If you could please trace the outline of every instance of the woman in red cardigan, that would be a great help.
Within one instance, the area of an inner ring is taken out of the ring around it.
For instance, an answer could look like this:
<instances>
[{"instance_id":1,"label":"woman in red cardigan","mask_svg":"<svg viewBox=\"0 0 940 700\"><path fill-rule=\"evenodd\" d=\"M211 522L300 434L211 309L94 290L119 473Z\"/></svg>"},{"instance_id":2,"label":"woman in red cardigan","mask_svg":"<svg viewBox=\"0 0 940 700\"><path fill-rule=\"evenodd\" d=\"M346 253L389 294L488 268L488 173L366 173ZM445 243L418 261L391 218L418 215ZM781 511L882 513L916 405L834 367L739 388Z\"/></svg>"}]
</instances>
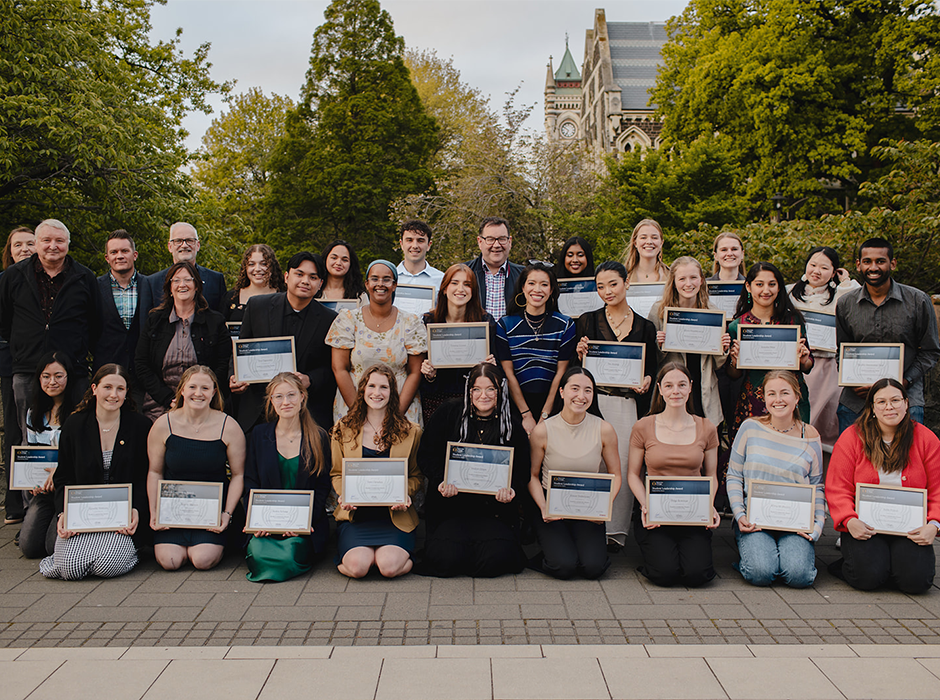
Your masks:
<instances>
[{"instance_id":1,"label":"woman in red cardigan","mask_svg":"<svg viewBox=\"0 0 940 700\"><path fill-rule=\"evenodd\" d=\"M940 527L940 440L929 429L912 421L909 414L907 394L902 384L893 379L880 379L869 390L864 409L855 424L842 433L834 447L826 479L826 498L836 530L843 533L841 548L843 557L830 566L829 571L859 590L871 590L891 582L904 593L923 593L931 587L935 571L935 557L932 544ZM904 536L877 534L871 526L860 519L856 511L855 496L857 483L899 486L927 489L927 524L911 530Z\"/></svg>"}]
</instances>

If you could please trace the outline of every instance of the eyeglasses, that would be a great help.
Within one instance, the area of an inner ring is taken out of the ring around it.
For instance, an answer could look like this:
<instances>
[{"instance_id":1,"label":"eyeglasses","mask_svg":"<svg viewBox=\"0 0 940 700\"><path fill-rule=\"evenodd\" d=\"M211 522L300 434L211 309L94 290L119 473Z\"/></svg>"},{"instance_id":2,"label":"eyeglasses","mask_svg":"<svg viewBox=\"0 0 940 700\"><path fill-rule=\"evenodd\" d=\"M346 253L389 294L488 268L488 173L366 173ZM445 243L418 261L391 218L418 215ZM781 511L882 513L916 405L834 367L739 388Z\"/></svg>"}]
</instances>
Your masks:
<instances>
[{"instance_id":1,"label":"eyeglasses","mask_svg":"<svg viewBox=\"0 0 940 700\"><path fill-rule=\"evenodd\" d=\"M471 395L476 396L483 394L490 396L495 396L497 393L497 389L494 387L488 387L484 388L476 387L471 387Z\"/></svg>"},{"instance_id":2,"label":"eyeglasses","mask_svg":"<svg viewBox=\"0 0 940 700\"><path fill-rule=\"evenodd\" d=\"M536 265L536 264L551 268L554 267L554 263L552 262L535 259L528 259L527 262L528 265Z\"/></svg>"},{"instance_id":3,"label":"eyeglasses","mask_svg":"<svg viewBox=\"0 0 940 700\"><path fill-rule=\"evenodd\" d=\"M40 375L40 380L43 382L48 382L54 379L57 382L61 383L67 379L67 373L56 373L52 374L44 373Z\"/></svg>"},{"instance_id":4,"label":"eyeglasses","mask_svg":"<svg viewBox=\"0 0 940 700\"><path fill-rule=\"evenodd\" d=\"M168 240L170 244L176 247L180 247L184 245L191 247L195 245L199 240L196 238L177 238Z\"/></svg>"},{"instance_id":5,"label":"eyeglasses","mask_svg":"<svg viewBox=\"0 0 940 700\"><path fill-rule=\"evenodd\" d=\"M382 277L369 276L368 281L374 284L381 283L388 285L394 283L394 278L390 276Z\"/></svg>"},{"instance_id":6,"label":"eyeglasses","mask_svg":"<svg viewBox=\"0 0 940 700\"><path fill-rule=\"evenodd\" d=\"M479 238L483 243L489 247L492 247L497 244L501 246L505 246L512 238L507 236L495 237L488 236L486 237L480 236Z\"/></svg>"},{"instance_id":7,"label":"eyeglasses","mask_svg":"<svg viewBox=\"0 0 940 700\"><path fill-rule=\"evenodd\" d=\"M173 278L171 281L171 285L190 284L194 283L194 278L190 277L185 277L181 278Z\"/></svg>"},{"instance_id":8,"label":"eyeglasses","mask_svg":"<svg viewBox=\"0 0 940 700\"><path fill-rule=\"evenodd\" d=\"M899 396L891 399L876 399L872 402L874 407L882 410L888 406L895 408L902 406L907 400Z\"/></svg>"},{"instance_id":9,"label":"eyeglasses","mask_svg":"<svg viewBox=\"0 0 940 700\"><path fill-rule=\"evenodd\" d=\"M295 403L299 397L299 392L289 392L285 394L275 394L271 396L272 403L277 404L283 403L284 399Z\"/></svg>"}]
</instances>

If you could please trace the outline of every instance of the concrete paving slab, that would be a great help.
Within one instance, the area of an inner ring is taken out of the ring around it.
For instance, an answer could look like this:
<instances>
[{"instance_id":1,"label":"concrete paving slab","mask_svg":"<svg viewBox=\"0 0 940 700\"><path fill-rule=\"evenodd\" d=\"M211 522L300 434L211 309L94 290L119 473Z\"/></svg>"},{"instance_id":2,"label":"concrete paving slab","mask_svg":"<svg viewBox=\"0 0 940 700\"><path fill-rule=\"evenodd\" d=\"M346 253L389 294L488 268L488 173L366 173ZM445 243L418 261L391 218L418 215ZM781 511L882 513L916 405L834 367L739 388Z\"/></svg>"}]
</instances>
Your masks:
<instances>
[{"instance_id":1,"label":"concrete paving slab","mask_svg":"<svg viewBox=\"0 0 940 700\"><path fill-rule=\"evenodd\" d=\"M836 687L809 659L795 658L771 658L734 659L708 658L706 662L731 700L786 700L792 698L803 700L842 700L843 696ZM835 663L841 663L844 659L837 659Z\"/></svg>"},{"instance_id":2,"label":"concrete paving slab","mask_svg":"<svg viewBox=\"0 0 940 700\"><path fill-rule=\"evenodd\" d=\"M139 700L171 662L156 659L131 661L96 659L72 659L64 663L29 696L30 700L61 700L65 698L72 700L100 700L103 695L112 700Z\"/></svg>"},{"instance_id":3,"label":"concrete paving slab","mask_svg":"<svg viewBox=\"0 0 940 700\"><path fill-rule=\"evenodd\" d=\"M935 700L940 694L940 685L937 678L915 659L893 658L881 658L875 663L869 657L855 659L814 659L815 664L838 688L848 698L865 698L875 700L889 700L897 698L908 700Z\"/></svg>"},{"instance_id":4,"label":"concrete paving slab","mask_svg":"<svg viewBox=\"0 0 940 700\"><path fill-rule=\"evenodd\" d=\"M330 658L338 660L372 658L376 659L403 658L419 659L434 658L438 652L436 646L430 645L420 645L418 646L378 647L342 647L338 646L334 648Z\"/></svg>"},{"instance_id":5,"label":"concrete paving slab","mask_svg":"<svg viewBox=\"0 0 940 700\"><path fill-rule=\"evenodd\" d=\"M386 659L383 663L375 696L376 700L456 700L492 700L492 684L490 674L490 660L483 658L437 658L433 659Z\"/></svg>"},{"instance_id":6,"label":"concrete paving slab","mask_svg":"<svg viewBox=\"0 0 940 700\"><path fill-rule=\"evenodd\" d=\"M753 658L754 656L747 645L718 645L684 644L682 645L647 645L647 652L651 658L688 658L692 657L703 658L715 657L728 658Z\"/></svg>"},{"instance_id":7,"label":"concrete paving slab","mask_svg":"<svg viewBox=\"0 0 940 700\"><path fill-rule=\"evenodd\" d=\"M0 660L0 679L2 679L3 694L4 700L24 700L55 672L64 662L56 659L47 659L34 661L16 661Z\"/></svg>"},{"instance_id":8,"label":"concrete paving slab","mask_svg":"<svg viewBox=\"0 0 940 700\"><path fill-rule=\"evenodd\" d=\"M257 700L282 700L286 698L342 698L346 700L374 700L382 662L380 657L369 658L365 657L358 659L282 659L277 661Z\"/></svg>"},{"instance_id":9,"label":"concrete paving slab","mask_svg":"<svg viewBox=\"0 0 940 700\"><path fill-rule=\"evenodd\" d=\"M864 658L878 657L923 658L940 658L940 643L930 645L851 645L852 651L858 656Z\"/></svg>"},{"instance_id":10,"label":"concrete paving slab","mask_svg":"<svg viewBox=\"0 0 940 700\"><path fill-rule=\"evenodd\" d=\"M26 650L18 657L18 661L55 661L60 663L69 660L79 659L84 660L117 660L127 651L127 647L94 647L72 648L58 647L56 648L31 648Z\"/></svg>"},{"instance_id":11,"label":"concrete paving slab","mask_svg":"<svg viewBox=\"0 0 940 700\"><path fill-rule=\"evenodd\" d=\"M328 646L285 646L242 646L229 648L223 658L227 659L329 659L334 647Z\"/></svg>"},{"instance_id":12,"label":"concrete paving slab","mask_svg":"<svg viewBox=\"0 0 940 700\"><path fill-rule=\"evenodd\" d=\"M178 700L183 697L189 700L216 700L221 697L230 700L256 700L275 664L275 660L246 660L234 661L203 659L173 659L142 698L146 700Z\"/></svg>"},{"instance_id":13,"label":"concrete paving slab","mask_svg":"<svg viewBox=\"0 0 940 700\"><path fill-rule=\"evenodd\" d=\"M224 658L229 650L225 647L210 647L206 646L192 647L131 647L126 650L121 657L122 660L135 660L154 659L173 660L177 659L186 660L220 660Z\"/></svg>"},{"instance_id":14,"label":"concrete paving slab","mask_svg":"<svg viewBox=\"0 0 940 700\"><path fill-rule=\"evenodd\" d=\"M802 658L837 657L854 658L858 656L851 645L839 644L825 645L819 644L753 644L747 646L755 657L768 658L779 658L783 657Z\"/></svg>"},{"instance_id":15,"label":"concrete paving slab","mask_svg":"<svg viewBox=\"0 0 940 700\"><path fill-rule=\"evenodd\" d=\"M703 659L629 658L622 661L603 658L599 660L611 695L614 700L628 699L649 700L724 700L728 697Z\"/></svg>"},{"instance_id":16,"label":"concrete paving slab","mask_svg":"<svg viewBox=\"0 0 940 700\"><path fill-rule=\"evenodd\" d=\"M582 700L607 700L611 697L597 658L548 658L542 659L492 659L493 695L494 700L523 700L534 698L545 700L562 700L568 698L578 698Z\"/></svg>"}]
</instances>

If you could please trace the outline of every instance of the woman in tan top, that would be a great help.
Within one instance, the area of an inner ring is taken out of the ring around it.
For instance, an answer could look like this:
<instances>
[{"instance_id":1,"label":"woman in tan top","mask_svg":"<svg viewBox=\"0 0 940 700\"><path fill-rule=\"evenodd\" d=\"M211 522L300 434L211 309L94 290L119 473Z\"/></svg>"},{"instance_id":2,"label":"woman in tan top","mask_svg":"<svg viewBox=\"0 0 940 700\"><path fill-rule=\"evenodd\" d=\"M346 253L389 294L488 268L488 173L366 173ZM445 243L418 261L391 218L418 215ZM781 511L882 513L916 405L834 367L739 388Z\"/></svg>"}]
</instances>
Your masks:
<instances>
[{"instance_id":1,"label":"woman in tan top","mask_svg":"<svg viewBox=\"0 0 940 700\"><path fill-rule=\"evenodd\" d=\"M543 552L543 571L556 578L569 579L579 572L587 579L599 578L609 566L604 522L553 518L548 516L546 496L550 471L576 471L599 474L603 469L614 477L611 487L615 497L621 486L620 461L616 433L613 427L598 415L594 377L581 366L567 369L561 380L553 416L539 423L530 434L531 458L531 472L529 490L541 515L534 524Z\"/></svg>"},{"instance_id":2,"label":"woman in tan top","mask_svg":"<svg viewBox=\"0 0 940 700\"><path fill-rule=\"evenodd\" d=\"M647 508L645 482L643 475L644 463L648 476L707 476L715 480L717 468L718 438L715 425L706 419L691 414L692 379L688 370L682 363L668 362L658 372L651 414L637 422L632 432L628 463L628 484L636 497L638 506L635 510L633 531L644 561L638 570L651 581L662 586L682 585L696 587L708 582L715 576L712 560L711 540L712 530L720 524L720 518L714 509L711 523L706 527L667 525L651 525L646 522Z\"/></svg>"}]
</instances>

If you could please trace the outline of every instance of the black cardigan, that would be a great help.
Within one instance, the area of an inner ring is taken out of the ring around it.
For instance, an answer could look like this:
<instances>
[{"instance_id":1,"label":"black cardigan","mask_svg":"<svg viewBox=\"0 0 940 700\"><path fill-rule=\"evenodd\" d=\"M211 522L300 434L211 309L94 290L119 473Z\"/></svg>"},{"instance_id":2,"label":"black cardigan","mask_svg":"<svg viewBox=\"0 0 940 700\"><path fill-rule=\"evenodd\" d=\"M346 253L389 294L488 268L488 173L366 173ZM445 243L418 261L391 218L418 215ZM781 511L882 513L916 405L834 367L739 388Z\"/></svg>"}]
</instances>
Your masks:
<instances>
[{"instance_id":1,"label":"black cardigan","mask_svg":"<svg viewBox=\"0 0 940 700\"><path fill-rule=\"evenodd\" d=\"M160 405L168 409L176 392L163 380L163 365L165 355L174 334L174 327L169 321L171 306L150 313L147 318L136 349L135 360L135 371L144 390ZM191 325L191 337L198 363L210 367L218 379L224 395L227 391L227 375L232 352L231 337L221 313L208 309L195 311Z\"/></svg>"}]
</instances>

